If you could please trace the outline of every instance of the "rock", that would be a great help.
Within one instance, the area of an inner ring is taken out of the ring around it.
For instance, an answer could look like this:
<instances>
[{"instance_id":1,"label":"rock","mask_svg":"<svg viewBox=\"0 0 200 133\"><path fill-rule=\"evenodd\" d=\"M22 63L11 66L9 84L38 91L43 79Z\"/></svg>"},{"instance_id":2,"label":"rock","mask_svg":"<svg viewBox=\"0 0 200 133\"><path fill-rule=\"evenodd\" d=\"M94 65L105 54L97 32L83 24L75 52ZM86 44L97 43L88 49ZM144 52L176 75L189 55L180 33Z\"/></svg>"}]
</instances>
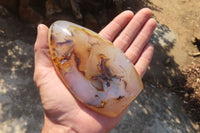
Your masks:
<instances>
[{"instance_id":1,"label":"rock","mask_svg":"<svg viewBox=\"0 0 200 133\"><path fill-rule=\"evenodd\" d=\"M33 46L24 42L20 40L13 40L15 41L1 42L0 45L0 58L1 56L0 64L1 62L0 71L0 128L0 132L12 133L13 132L18 133L22 133L27 131L31 133L40 132L42 125L43 111L38 93L33 81Z\"/></svg>"}]
</instances>

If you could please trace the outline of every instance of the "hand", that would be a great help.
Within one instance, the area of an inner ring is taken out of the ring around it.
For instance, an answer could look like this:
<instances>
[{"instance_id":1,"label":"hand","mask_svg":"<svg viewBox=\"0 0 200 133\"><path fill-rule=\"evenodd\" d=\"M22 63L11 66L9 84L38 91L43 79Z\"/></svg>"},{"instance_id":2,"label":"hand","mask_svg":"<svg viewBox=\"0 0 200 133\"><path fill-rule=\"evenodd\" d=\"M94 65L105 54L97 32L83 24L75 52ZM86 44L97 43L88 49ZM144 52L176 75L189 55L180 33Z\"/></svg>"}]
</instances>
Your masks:
<instances>
[{"instance_id":1,"label":"hand","mask_svg":"<svg viewBox=\"0 0 200 133\"><path fill-rule=\"evenodd\" d=\"M43 132L61 132L94 133L99 133L108 132L112 130L118 123L120 121L126 110L125 110L118 116L114 118L107 117L97 113L89 109L81 104L75 99L64 85L58 76L51 61L48 45L48 28L44 25L38 25L38 32L37 39L35 45L35 68L34 79L39 90L39 91L44 109L44 121ZM143 9L134 16L131 11L125 11L119 15L104 28L99 34L113 42L113 44L122 49L135 66L136 69L141 78L146 71L152 57L154 48L151 44L148 44L148 41L152 34L156 26L156 21L151 18L151 10L147 9Z\"/></svg>"}]
</instances>

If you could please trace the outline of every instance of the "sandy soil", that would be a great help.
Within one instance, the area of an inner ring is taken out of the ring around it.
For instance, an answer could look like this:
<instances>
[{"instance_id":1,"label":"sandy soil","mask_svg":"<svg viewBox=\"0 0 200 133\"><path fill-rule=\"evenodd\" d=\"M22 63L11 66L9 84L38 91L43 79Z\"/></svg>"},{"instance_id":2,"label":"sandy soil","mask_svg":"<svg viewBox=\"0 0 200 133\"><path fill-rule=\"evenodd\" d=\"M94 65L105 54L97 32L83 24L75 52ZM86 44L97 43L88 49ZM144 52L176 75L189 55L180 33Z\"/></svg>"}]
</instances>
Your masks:
<instances>
[{"instance_id":1,"label":"sandy soil","mask_svg":"<svg viewBox=\"0 0 200 133\"><path fill-rule=\"evenodd\" d=\"M176 41L174 45L171 50L167 53L174 58L175 64L176 62L181 73L176 79L179 80L171 88L175 90L181 97L186 105L187 110L190 115L192 115L195 120L200 124L200 99L199 68L199 57L189 56L193 53L199 52L197 45L193 45L192 40L195 37L200 38L200 7L199 9L200 4L200 0L169 0L165 1L155 0L150 0L150 6L153 7L153 12L155 17L159 23L166 25L174 32L176 37Z\"/></svg>"},{"instance_id":2,"label":"sandy soil","mask_svg":"<svg viewBox=\"0 0 200 133\"><path fill-rule=\"evenodd\" d=\"M189 57L188 55L189 53L198 52L198 49L191 43L193 36L200 37L200 16L199 11L200 13L199 5L200 7L200 1L198 0L170 0L164 1L154 0L150 0L157 8L158 6L158 10L153 10L155 17L158 21L160 23L167 25L171 30L175 32L177 39L176 43L170 53L174 56L175 61L181 66L186 66L184 65L190 64L193 58Z\"/></svg>"}]
</instances>

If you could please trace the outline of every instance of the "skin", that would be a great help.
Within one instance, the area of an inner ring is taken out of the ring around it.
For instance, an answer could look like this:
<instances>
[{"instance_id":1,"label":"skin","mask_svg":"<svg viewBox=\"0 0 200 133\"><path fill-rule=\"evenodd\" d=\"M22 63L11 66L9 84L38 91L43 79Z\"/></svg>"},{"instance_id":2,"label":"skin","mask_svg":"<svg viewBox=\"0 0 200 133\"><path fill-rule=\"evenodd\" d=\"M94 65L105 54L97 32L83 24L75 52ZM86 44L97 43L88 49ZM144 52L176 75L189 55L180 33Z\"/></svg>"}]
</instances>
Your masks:
<instances>
[{"instance_id":1,"label":"skin","mask_svg":"<svg viewBox=\"0 0 200 133\"><path fill-rule=\"evenodd\" d=\"M63 84L57 74L51 61L48 45L48 29L45 25L41 24L38 27L38 33L35 45L35 67L34 80L39 90L40 95L44 110L44 124L42 132L47 133L55 132L60 133L89 133L102 133L111 131L119 122L123 116L126 111L126 109L118 116L114 118L104 116L93 111L84 106L77 101ZM135 66L136 69L140 77L142 78L146 71L152 58L153 53L154 49L152 45L148 43L148 41L152 34L156 26L156 21L151 17L152 13L150 9L144 8L134 15L131 11L125 11L120 14L109 23L99 34L105 38L113 42L114 45L122 49Z\"/></svg>"}]
</instances>

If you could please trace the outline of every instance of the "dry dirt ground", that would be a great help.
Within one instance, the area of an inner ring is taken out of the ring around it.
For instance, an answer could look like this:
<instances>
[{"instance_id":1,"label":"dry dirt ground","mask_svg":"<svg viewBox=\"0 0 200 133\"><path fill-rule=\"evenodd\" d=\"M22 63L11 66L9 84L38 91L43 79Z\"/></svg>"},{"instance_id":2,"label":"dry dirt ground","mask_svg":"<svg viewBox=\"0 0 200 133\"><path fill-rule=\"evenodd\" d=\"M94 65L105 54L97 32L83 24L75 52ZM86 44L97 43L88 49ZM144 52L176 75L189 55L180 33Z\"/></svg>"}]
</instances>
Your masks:
<instances>
[{"instance_id":1,"label":"dry dirt ground","mask_svg":"<svg viewBox=\"0 0 200 133\"><path fill-rule=\"evenodd\" d=\"M101 11L100 16L97 20L94 16L85 12L84 22L78 22L92 29L100 29L114 16L124 8L132 9L136 12L143 7L149 7L153 12L153 17L157 20L158 24L157 28L150 41L155 45L155 53L151 64L143 80L146 88L143 92L131 105L127 113L120 123L111 133L123 133L130 132L139 133L143 132L156 133L174 133L172 132L183 133L189 132L191 133L200 132L200 58L191 54L199 52L198 48L199 46L198 41L193 45L192 41L194 37L200 38L200 0L194 0L125 0L128 2L122 6L117 4L118 12L106 11ZM33 46L36 33L36 27L28 25L19 21L18 17L9 12L4 15L4 11L0 10L0 65L0 123L0 132L30 132L41 131L42 121L42 109L38 93L32 80L33 70ZM68 13L67 19L72 18ZM104 15L111 13L111 15Z\"/></svg>"},{"instance_id":2,"label":"dry dirt ground","mask_svg":"<svg viewBox=\"0 0 200 133\"><path fill-rule=\"evenodd\" d=\"M164 1L158 0L136 0L134 1L129 1L130 5L132 5L132 9L136 11L144 7L148 7L152 9L153 13L153 17L157 20L158 24L157 28L152 38L152 42L155 46L155 53L149 70L154 73L148 72L147 73L144 78L146 82L151 83L159 87L167 88L176 93L184 103L184 106L187 112L193 119L196 122L200 125L200 70L199 72L200 62L199 54L200 48L200 7L200 0L168 0ZM157 38L163 38L161 40Z\"/></svg>"},{"instance_id":3,"label":"dry dirt ground","mask_svg":"<svg viewBox=\"0 0 200 133\"><path fill-rule=\"evenodd\" d=\"M153 10L154 15L158 22L161 24L167 25L175 34L176 40L173 47L169 49L168 55L172 56L179 69L181 73L175 77L176 82L170 88L179 94L184 101L188 112L200 125L200 83L199 79L200 75L200 66L199 57L195 56L191 56L192 53L198 53L199 51L198 47L200 46L199 42L196 42L196 45L194 45L194 37L200 38L200 0L169 0L165 1L155 0L150 0L154 8L155 6L157 10Z\"/></svg>"}]
</instances>

